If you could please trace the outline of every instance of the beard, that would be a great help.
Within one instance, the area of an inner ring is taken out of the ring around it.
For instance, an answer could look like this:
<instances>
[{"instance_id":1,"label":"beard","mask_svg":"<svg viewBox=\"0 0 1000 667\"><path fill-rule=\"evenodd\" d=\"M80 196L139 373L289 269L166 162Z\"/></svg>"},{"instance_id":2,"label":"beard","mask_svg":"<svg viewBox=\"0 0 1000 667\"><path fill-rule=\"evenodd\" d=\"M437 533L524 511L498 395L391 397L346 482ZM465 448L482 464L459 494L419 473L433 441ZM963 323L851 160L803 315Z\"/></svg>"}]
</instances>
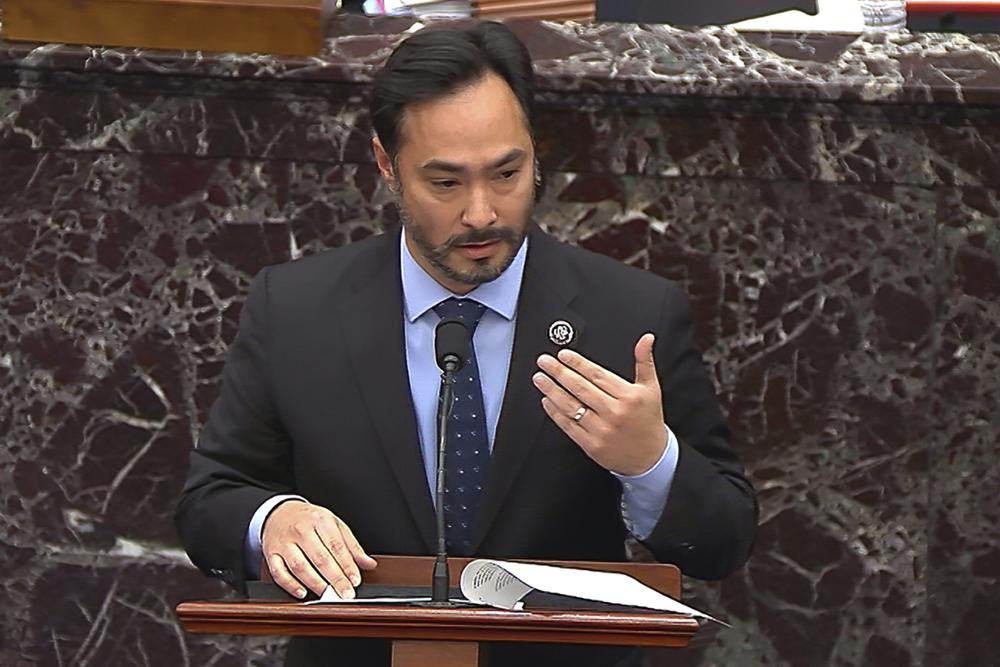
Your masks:
<instances>
[{"instance_id":1,"label":"beard","mask_svg":"<svg viewBox=\"0 0 1000 667\"><path fill-rule=\"evenodd\" d=\"M451 236L440 245L434 245L425 232L422 226L414 222L402 200L401 192L395 198L402 225L408 236L412 240L422 256L444 277L464 285L475 286L495 280L512 264L527 232L527 225L522 225L522 232L506 227L492 227L471 230L463 234ZM490 265L488 259L476 260L474 268L465 270L457 268L448 263L449 256L454 248L459 245L484 243L498 241L507 245L507 253L500 265ZM529 220L534 206L530 204L524 214L524 220Z\"/></svg>"}]
</instances>

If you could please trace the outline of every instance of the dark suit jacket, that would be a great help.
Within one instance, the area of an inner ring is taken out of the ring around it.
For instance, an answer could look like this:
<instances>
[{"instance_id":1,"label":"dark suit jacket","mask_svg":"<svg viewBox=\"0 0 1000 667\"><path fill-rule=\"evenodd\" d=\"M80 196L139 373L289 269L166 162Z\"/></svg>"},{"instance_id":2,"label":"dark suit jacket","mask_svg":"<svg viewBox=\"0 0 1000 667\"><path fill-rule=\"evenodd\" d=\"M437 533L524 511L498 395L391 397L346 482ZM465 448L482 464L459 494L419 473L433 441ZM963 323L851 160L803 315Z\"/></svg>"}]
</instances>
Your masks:
<instances>
[{"instance_id":1,"label":"dark suit jacket","mask_svg":"<svg viewBox=\"0 0 1000 667\"><path fill-rule=\"evenodd\" d=\"M177 525L185 548L200 570L244 588L244 539L252 514L269 496L292 491L332 510L350 526L364 548L372 554L432 554L435 547L433 501L425 478L406 370L399 262L399 232L379 236L326 253L263 270L253 282L224 371L222 390L191 458L189 475L177 511ZM643 332L656 332L655 354L667 422L680 442L679 462L665 509L646 545L660 561L677 564L686 575L706 579L723 578L747 560L756 524L754 491L729 443L729 434L693 339L688 303L682 292L669 281L594 253L559 243L533 226L517 313L514 348L487 484L475 525L474 552L488 557L619 561L625 558L620 482L589 458L545 416L531 379L539 353L557 351L547 336L550 323L560 318L571 322L578 332L573 347L590 359L628 379L634 378L634 345ZM346 664L361 665L371 642L326 649L318 640L296 640L290 651L293 664L314 664L304 655L354 655ZM615 664L612 658L586 647L563 664ZM550 661L540 653L511 657L525 665Z\"/></svg>"}]
</instances>

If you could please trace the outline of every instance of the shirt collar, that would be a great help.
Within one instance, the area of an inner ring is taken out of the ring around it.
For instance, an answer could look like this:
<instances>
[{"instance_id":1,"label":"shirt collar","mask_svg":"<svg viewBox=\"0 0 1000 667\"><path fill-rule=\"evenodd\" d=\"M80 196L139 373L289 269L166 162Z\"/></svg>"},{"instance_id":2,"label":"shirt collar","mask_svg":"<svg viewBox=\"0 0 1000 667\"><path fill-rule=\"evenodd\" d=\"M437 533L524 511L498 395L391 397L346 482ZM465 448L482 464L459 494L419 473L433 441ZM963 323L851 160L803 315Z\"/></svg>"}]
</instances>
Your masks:
<instances>
[{"instance_id":1,"label":"shirt collar","mask_svg":"<svg viewBox=\"0 0 1000 667\"><path fill-rule=\"evenodd\" d=\"M405 229L400 236L401 251L400 255L404 310L407 320L412 323L439 303L451 297L471 298L508 320L513 320L522 281L527 252L528 240L526 235L510 266L495 280L481 284L466 295L456 295L442 286L418 264L411 254L405 240Z\"/></svg>"}]
</instances>

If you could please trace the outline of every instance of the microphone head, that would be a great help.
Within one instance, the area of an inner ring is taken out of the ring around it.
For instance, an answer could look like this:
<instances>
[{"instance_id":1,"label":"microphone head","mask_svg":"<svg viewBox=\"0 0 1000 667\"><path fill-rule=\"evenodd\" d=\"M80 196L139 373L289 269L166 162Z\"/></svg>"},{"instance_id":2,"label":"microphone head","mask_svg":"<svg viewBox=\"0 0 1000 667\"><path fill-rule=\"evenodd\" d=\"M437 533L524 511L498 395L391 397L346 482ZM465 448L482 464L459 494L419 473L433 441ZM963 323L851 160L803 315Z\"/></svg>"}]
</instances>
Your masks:
<instances>
[{"instance_id":1,"label":"microphone head","mask_svg":"<svg viewBox=\"0 0 1000 667\"><path fill-rule=\"evenodd\" d=\"M450 362L453 366L450 370L456 370L463 367L469 355L470 349L470 333L468 327L458 319L443 319L437 325L435 331L435 355L438 366L443 370L449 370L446 366Z\"/></svg>"}]
</instances>

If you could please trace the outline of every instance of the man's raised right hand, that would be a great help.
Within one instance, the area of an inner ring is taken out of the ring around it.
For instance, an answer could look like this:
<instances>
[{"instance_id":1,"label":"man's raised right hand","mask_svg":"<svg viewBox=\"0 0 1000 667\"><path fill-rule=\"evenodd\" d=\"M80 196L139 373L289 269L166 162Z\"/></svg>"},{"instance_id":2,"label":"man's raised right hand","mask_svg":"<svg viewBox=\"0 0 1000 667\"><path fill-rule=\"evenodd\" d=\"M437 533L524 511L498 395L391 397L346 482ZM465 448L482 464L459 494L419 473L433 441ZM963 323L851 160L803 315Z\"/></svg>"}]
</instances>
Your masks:
<instances>
[{"instance_id":1,"label":"man's raised right hand","mask_svg":"<svg viewBox=\"0 0 1000 667\"><path fill-rule=\"evenodd\" d=\"M360 570L373 570L377 562L366 554L348 526L339 518L327 509L298 500L288 500L277 506L268 516L263 526L261 538L263 554L273 580L287 592L298 598L305 597L306 587L320 596L329 583L342 599L354 599L354 590L361 582Z\"/></svg>"}]
</instances>

